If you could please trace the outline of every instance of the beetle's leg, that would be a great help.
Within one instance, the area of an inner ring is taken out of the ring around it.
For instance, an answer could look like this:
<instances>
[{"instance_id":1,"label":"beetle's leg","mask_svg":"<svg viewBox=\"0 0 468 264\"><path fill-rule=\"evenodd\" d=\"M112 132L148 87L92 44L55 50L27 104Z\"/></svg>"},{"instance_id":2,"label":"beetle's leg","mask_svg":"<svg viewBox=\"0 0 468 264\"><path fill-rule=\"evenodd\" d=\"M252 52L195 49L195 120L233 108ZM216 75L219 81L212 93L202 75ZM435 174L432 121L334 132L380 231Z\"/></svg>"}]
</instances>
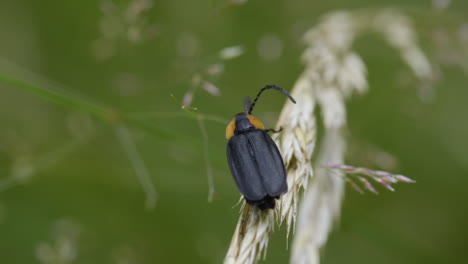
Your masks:
<instances>
[{"instance_id":1,"label":"beetle's leg","mask_svg":"<svg viewBox=\"0 0 468 264\"><path fill-rule=\"evenodd\" d=\"M268 132L277 133L281 132L282 131L282 127L280 127L279 130L271 129L265 129L264 131L268 133Z\"/></svg>"}]
</instances>

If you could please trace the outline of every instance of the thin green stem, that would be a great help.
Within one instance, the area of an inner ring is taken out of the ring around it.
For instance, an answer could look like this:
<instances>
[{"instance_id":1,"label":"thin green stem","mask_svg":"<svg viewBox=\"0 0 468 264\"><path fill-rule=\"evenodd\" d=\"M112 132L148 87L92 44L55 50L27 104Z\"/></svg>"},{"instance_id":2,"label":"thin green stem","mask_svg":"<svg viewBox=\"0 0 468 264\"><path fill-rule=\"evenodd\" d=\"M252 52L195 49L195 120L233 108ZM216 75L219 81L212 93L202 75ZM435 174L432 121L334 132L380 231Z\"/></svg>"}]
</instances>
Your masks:
<instances>
[{"instance_id":1,"label":"thin green stem","mask_svg":"<svg viewBox=\"0 0 468 264\"><path fill-rule=\"evenodd\" d=\"M131 116L119 112L109 107L105 107L101 105L89 102L74 95L69 95L62 91L45 87L0 73L0 83L24 90L34 94L46 100L56 104L82 112L87 113L100 120L108 122L112 124L126 123L142 129L152 134L162 138L170 138L172 134L163 130L157 126L148 124Z\"/></svg>"},{"instance_id":2,"label":"thin green stem","mask_svg":"<svg viewBox=\"0 0 468 264\"><path fill-rule=\"evenodd\" d=\"M191 111L175 112L159 112L145 111L143 112L137 112L127 113L126 116L130 118L153 118L158 119L173 118L177 118L181 117L196 120L202 118L207 121L210 121L222 125L227 125L229 122L229 120L217 116L200 113Z\"/></svg>"},{"instance_id":3,"label":"thin green stem","mask_svg":"<svg viewBox=\"0 0 468 264\"><path fill-rule=\"evenodd\" d=\"M148 169L142 157L139 152L130 132L127 127L123 126L118 126L115 130L116 135L124 150L128 157L141 185L144 192L146 196L146 208L150 210L154 209L157 199L157 192L153 183Z\"/></svg>"},{"instance_id":4,"label":"thin green stem","mask_svg":"<svg viewBox=\"0 0 468 264\"><path fill-rule=\"evenodd\" d=\"M209 137L207 132L203 118L198 118L198 123L200 131L201 132L204 144L203 143L204 151L203 150L204 154L205 165L207 172L207 177L209 189L208 196L208 201L212 203L215 192L215 188L214 184L213 173L210 160L208 144Z\"/></svg>"},{"instance_id":5,"label":"thin green stem","mask_svg":"<svg viewBox=\"0 0 468 264\"><path fill-rule=\"evenodd\" d=\"M47 100L56 104L75 109L76 110L88 113L99 119L107 119L112 116L112 111L104 107L81 100L72 97L62 92L55 91L51 89L42 87L38 85L31 83L9 76L0 73L0 83L13 86L14 87L19 88L37 95Z\"/></svg>"}]
</instances>

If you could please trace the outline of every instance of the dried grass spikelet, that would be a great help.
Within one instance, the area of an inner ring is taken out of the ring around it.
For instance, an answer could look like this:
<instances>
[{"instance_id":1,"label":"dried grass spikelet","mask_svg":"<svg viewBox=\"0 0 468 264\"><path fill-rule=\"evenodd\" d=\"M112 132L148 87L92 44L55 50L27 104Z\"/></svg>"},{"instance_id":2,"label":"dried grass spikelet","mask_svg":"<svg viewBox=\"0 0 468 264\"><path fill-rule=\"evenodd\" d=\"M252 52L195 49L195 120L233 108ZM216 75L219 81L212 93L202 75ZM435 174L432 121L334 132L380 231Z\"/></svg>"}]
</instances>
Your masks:
<instances>
[{"instance_id":1,"label":"dried grass spikelet","mask_svg":"<svg viewBox=\"0 0 468 264\"><path fill-rule=\"evenodd\" d=\"M265 257L266 251L269 239L269 234L273 231L274 225L274 212L271 210L261 211L244 202L241 208L241 214L233 238L224 262L226 264L257 263L263 253Z\"/></svg>"},{"instance_id":2,"label":"dried grass spikelet","mask_svg":"<svg viewBox=\"0 0 468 264\"><path fill-rule=\"evenodd\" d=\"M288 101L282 111L276 127L283 127L283 132L273 135L273 138L278 145L283 157L287 171L288 192L282 196L278 203L279 215L280 223L286 222L288 233L295 223L300 191L308 185L308 180L313 174L313 170L311 164L311 160L316 141L316 122L314 114L315 102L313 94L312 84L306 70L301 77L297 80L291 93L294 98L297 98L297 104L295 105Z\"/></svg>"},{"instance_id":3,"label":"dried grass spikelet","mask_svg":"<svg viewBox=\"0 0 468 264\"><path fill-rule=\"evenodd\" d=\"M320 258L319 251L326 243L328 235L332 228L334 220L339 216L344 189L343 172L337 170L331 171L319 166L315 166L315 173L313 181L308 187L300 206L299 211L300 212L297 223L297 230L294 237L291 258L291 263L319 263ZM343 136L340 130L336 129L330 129L326 134L321 147L324 150L319 153L319 163L333 161L342 163L346 144Z\"/></svg>"},{"instance_id":4,"label":"dried grass spikelet","mask_svg":"<svg viewBox=\"0 0 468 264\"><path fill-rule=\"evenodd\" d=\"M344 194L344 183L341 171L331 171L336 175L330 175L330 171L320 166L320 164L331 162L342 164L346 147L343 131L346 125L346 116L345 99L355 91L362 93L367 90L366 69L360 57L355 53L351 51L351 45L355 35L355 30L351 14L340 12L326 17L322 24L306 32L304 39L308 47L303 55L303 60L306 65L306 70L312 84L313 96L322 110L325 134L321 144L320 153L318 153L317 166L314 166L314 178L306 192L300 207L298 220L297 231L294 238L291 259L291 263L319 263L319 249L325 245L334 220L339 214L341 206L341 201Z\"/></svg>"},{"instance_id":5,"label":"dried grass spikelet","mask_svg":"<svg viewBox=\"0 0 468 264\"><path fill-rule=\"evenodd\" d=\"M405 62L411 69L417 78L424 80L431 79L432 69L427 59L416 43L416 36L407 17L394 10L376 11L337 12L325 17L322 23L308 31L305 35L305 40L308 47L303 57L309 71L313 84L314 95L322 111L324 126L324 135L314 170L314 177L306 192L300 207L297 225L297 231L294 238L291 259L291 263L310 264L320 263L319 251L324 246L335 219L339 216L342 198L344 194L344 183L345 179L343 171L326 169L323 164L343 164L346 147L346 143L343 133L346 127L346 113L345 100L354 92L362 93L367 90L366 67L359 55L351 51L353 40L361 34L376 31L382 34L391 47L395 47Z\"/></svg>"},{"instance_id":6,"label":"dried grass spikelet","mask_svg":"<svg viewBox=\"0 0 468 264\"><path fill-rule=\"evenodd\" d=\"M294 229L297 217L297 225L292 250L291 263L319 263L319 251L325 244L334 221L339 216L344 189L345 174L340 170L329 170L323 164L343 164L346 144L343 132L346 128L346 111L345 100L355 93L363 93L368 89L366 67L360 56L352 50L352 44L356 37L364 33L376 31L382 33L391 46L395 47L418 79L428 79L432 73L431 67L423 53L416 44L416 37L407 18L393 10L374 11L336 12L324 17L320 23L305 33L304 40L307 46L302 57L305 67L290 93L297 101L296 106L287 101L280 115L276 128L283 127L282 133L274 134L273 138L278 145L284 159L287 171L288 192L279 199L274 215L279 223L285 222L288 230ZM267 247L268 237L274 226L273 212L269 211L262 212L244 204L241 215L224 263L256 263ZM316 107L321 107L324 134L317 158L313 157L316 144ZM298 211L299 196L302 190L305 190L304 198ZM405 38L405 40L394 40L394 38ZM312 167L312 158L316 165Z\"/></svg>"},{"instance_id":7,"label":"dried grass spikelet","mask_svg":"<svg viewBox=\"0 0 468 264\"><path fill-rule=\"evenodd\" d=\"M415 76L421 80L432 79L433 71L428 59L418 45L417 41L417 37L410 19L403 14L395 10L385 10L375 15L373 25L375 30L381 33L389 45L397 49L405 63L409 66Z\"/></svg>"}]
</instances>

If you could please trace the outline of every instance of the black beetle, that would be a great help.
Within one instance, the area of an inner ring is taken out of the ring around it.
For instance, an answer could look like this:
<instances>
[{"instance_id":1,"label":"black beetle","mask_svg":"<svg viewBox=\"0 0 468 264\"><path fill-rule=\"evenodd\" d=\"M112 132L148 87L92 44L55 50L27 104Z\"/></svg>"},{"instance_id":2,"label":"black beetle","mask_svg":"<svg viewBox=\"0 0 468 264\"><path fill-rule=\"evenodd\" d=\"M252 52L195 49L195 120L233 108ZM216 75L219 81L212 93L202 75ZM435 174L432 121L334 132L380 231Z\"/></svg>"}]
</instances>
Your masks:
<instances>
[{"instance_id":1,"label":"black beetle","mask_svg":"<svg viewBox=\"0 0 468 264\"><path fill-rule=\"evenodd\" d=\"M272 129L265 129L261 121L251 114L257 101L262 93L268 89L275 89L281 92L289 98L292 102L296 103L289 93L280 87L273 85L267 85L259 91L253 103L248 96L244 102L244 112L236 114L226 129L226 138L230 140L227 145L227 157L230 169L236 184L238 188L243 195L247 203L257 206L260 210L273 209L275 206L275 200L288 189L286 177L286 171L282 157L275 143L267 132L279 132Z\"/></svg>"}]
</instances>

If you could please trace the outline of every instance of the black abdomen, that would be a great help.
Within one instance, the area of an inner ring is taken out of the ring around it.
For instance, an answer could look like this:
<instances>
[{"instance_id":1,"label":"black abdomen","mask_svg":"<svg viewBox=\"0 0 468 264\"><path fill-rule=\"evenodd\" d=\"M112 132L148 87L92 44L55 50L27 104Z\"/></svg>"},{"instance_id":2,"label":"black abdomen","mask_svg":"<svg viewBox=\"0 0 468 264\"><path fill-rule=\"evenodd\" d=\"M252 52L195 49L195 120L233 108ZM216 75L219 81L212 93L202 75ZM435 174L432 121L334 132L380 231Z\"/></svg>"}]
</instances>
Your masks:
<instances>
[{"instance_id":1,"label":"black abdomen","mask_svg":"<svg viewBox=\"0 0 468 264\"><path fill-rule=\"evenodd\" d=\"M282 158L276 145L269 135L263 130L256 129L235 135L229 140L227 148L227 153L229 165L236 184L248 203L257 206L263 210L275 207L275 199L287 191L286 172Z\"/></svg>"}]
</instances>

